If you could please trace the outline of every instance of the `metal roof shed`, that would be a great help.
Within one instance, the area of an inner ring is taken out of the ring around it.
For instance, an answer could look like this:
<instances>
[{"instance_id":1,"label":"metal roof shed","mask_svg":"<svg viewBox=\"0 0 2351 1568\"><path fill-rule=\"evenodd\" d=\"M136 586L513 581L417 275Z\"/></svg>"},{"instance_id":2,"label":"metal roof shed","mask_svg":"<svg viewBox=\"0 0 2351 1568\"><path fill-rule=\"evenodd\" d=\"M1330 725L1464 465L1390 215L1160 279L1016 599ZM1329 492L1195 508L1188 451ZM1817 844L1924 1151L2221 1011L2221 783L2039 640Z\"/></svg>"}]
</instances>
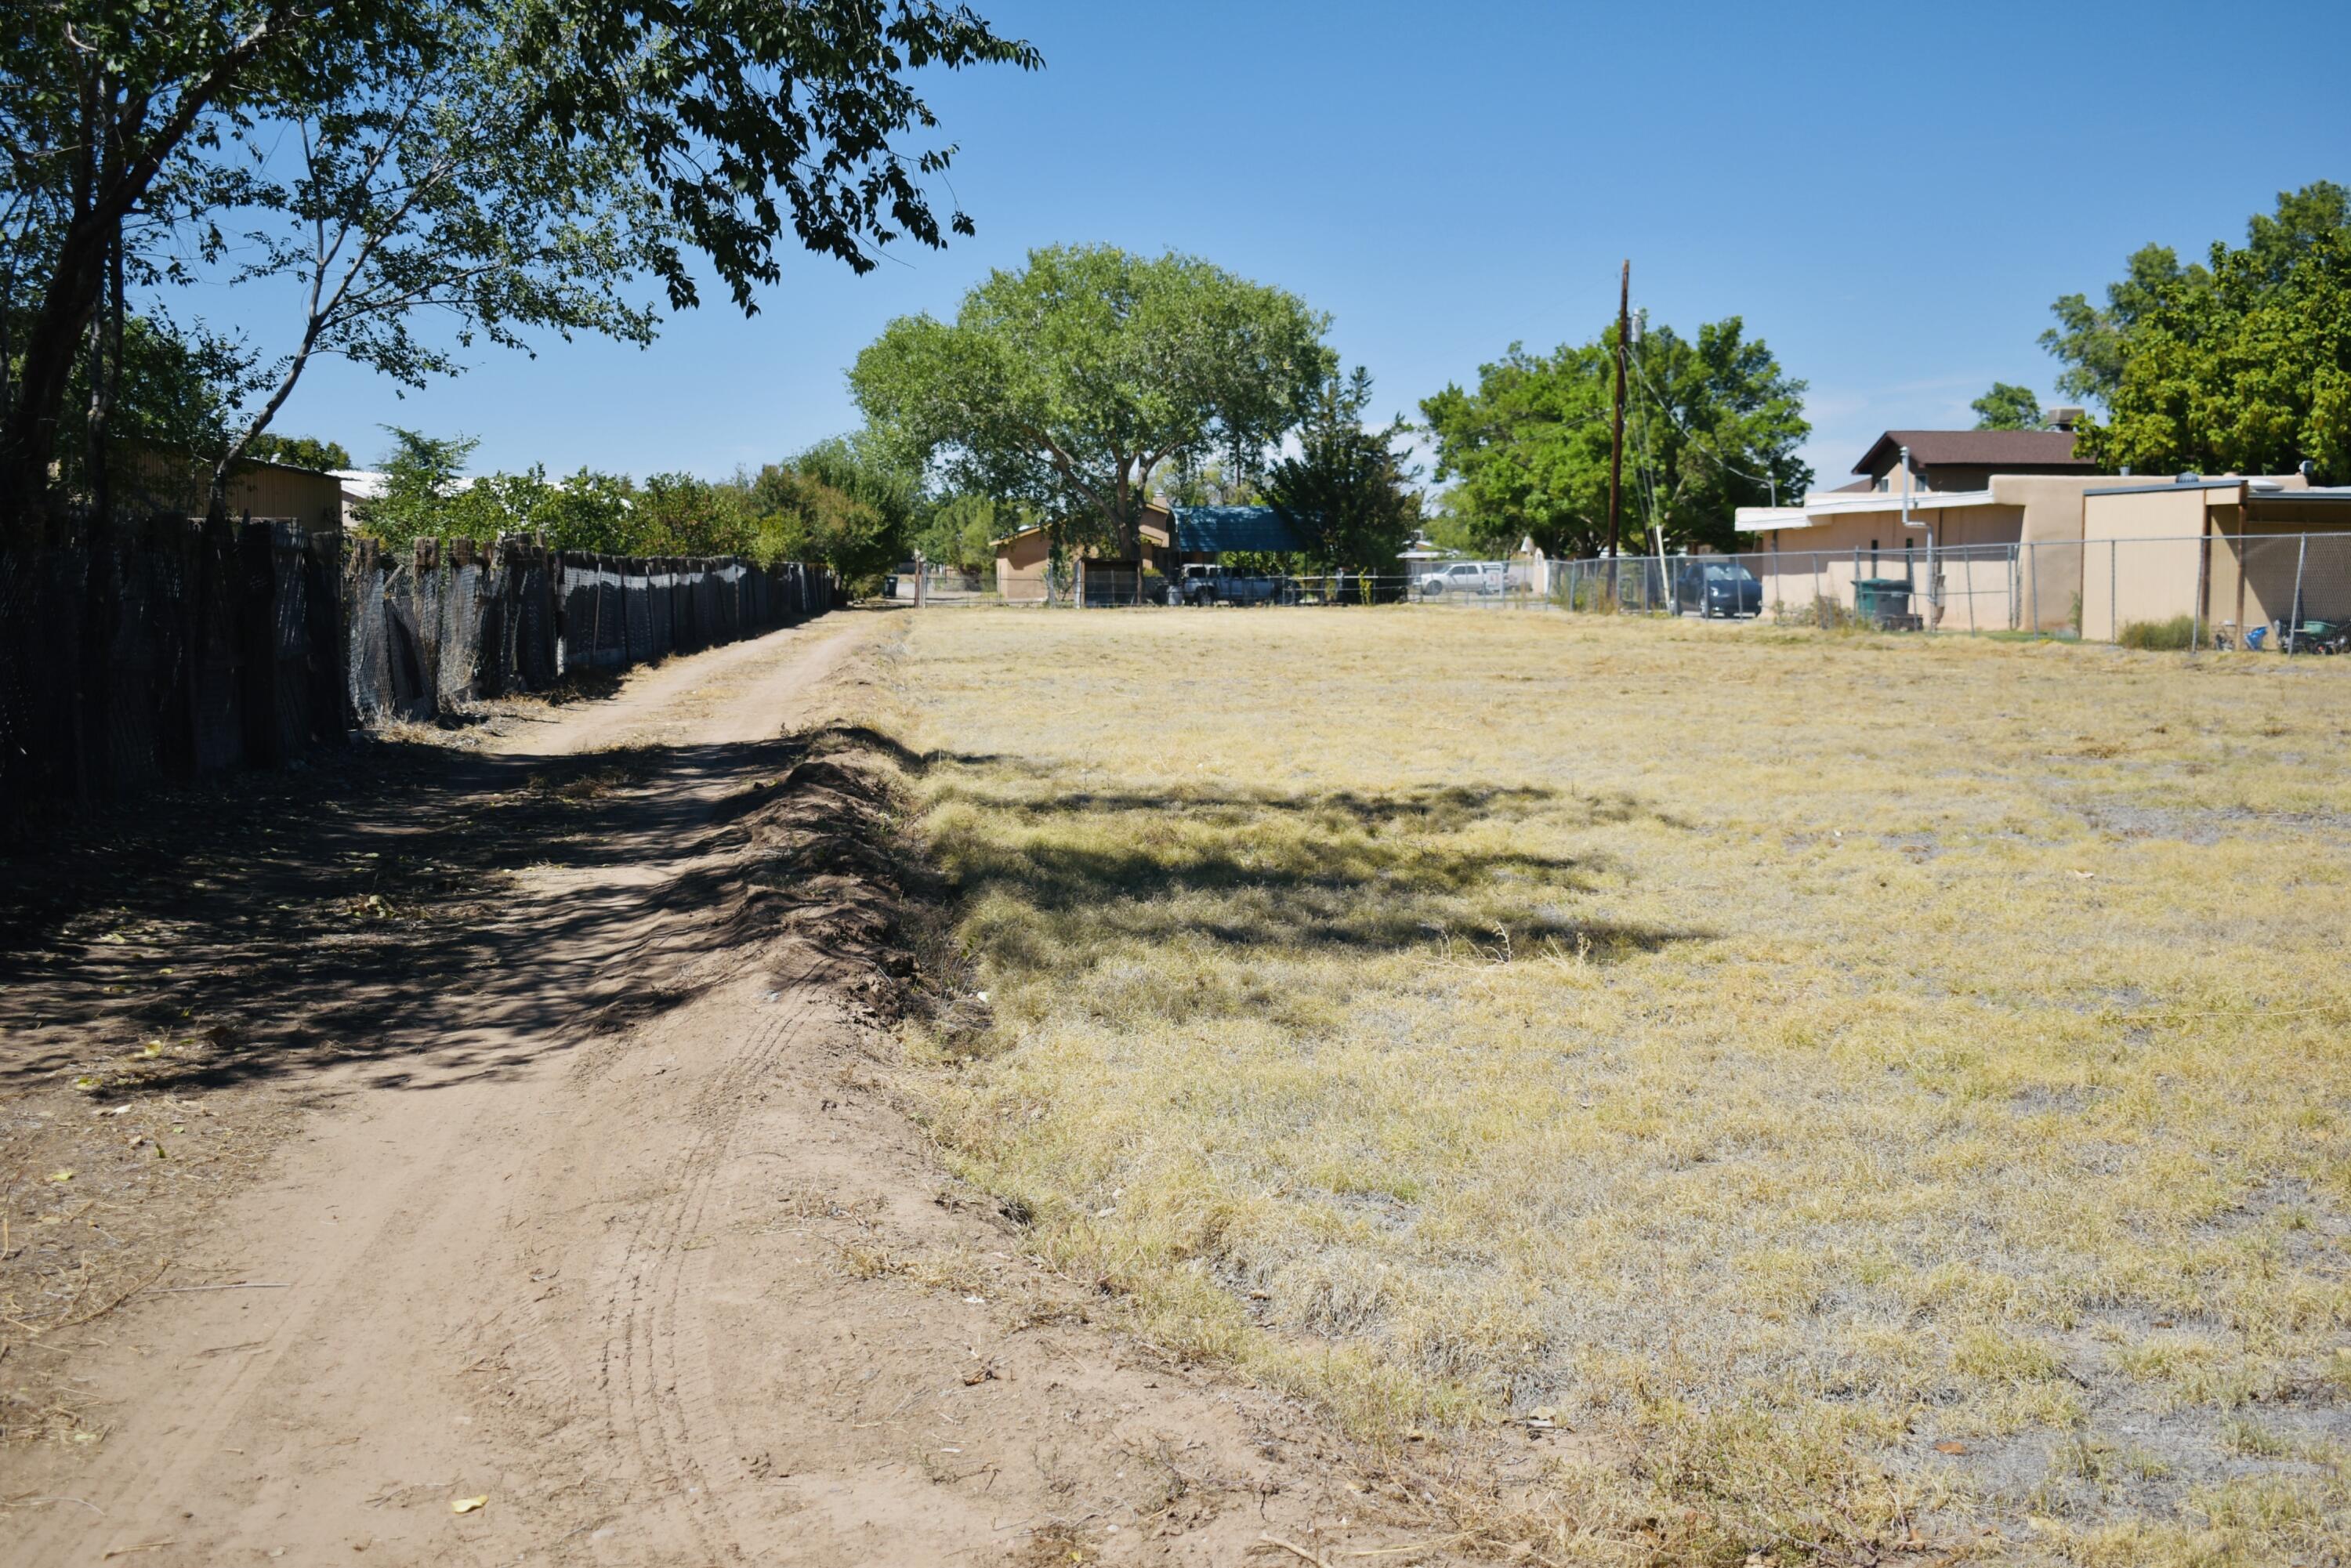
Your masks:
<instances>
[{"instance_id":1,"label":"metal roof shed","mask_svg":"<svg viewBox=\"0 0 2351 1568\"><path fill-rule=\"evenodd\" d=\"M1175 525L1174 549L1179 557L1213 557L1237 552L1296 553L1304 549L1301 541L1274 508L1266 505L1173 507Z\"/></svg>"}]
</instances>

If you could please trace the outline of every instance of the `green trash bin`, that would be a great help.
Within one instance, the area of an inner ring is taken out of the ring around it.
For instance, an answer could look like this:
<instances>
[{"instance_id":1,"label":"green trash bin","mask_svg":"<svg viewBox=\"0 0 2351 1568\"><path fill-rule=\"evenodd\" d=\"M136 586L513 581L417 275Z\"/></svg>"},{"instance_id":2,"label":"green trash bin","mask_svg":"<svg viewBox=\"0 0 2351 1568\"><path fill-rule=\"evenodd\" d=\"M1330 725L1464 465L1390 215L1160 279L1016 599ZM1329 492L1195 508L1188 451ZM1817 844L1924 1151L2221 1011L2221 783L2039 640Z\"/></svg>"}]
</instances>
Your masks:
<instances>
[{"instance_id":1,"label":"green trash bin","mask_svg":"<svg viewBox=\"0 0 2351 1568\"><path fill-rule=\"evenodd\" d=\"M1880 626L1908 618L1909 603L1914 585L1907 580L1868 578L1855 580L1855 617L1863 622Z\"/></svg>"}]
</instances>

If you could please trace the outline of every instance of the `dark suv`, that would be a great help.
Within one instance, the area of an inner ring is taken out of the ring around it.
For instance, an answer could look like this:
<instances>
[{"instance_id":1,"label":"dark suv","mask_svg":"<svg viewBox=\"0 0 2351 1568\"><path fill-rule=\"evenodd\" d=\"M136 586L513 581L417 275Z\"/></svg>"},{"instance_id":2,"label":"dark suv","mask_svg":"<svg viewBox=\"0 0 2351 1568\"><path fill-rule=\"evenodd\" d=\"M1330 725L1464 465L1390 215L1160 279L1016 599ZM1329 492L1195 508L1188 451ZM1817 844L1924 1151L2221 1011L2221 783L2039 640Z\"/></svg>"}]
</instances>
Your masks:
<instances>
[{"instance_id":1,"label":"dark suv","mask_svg":"<svg viewBox=\"0 0 2351 1568\"><path fill-rule=\"evenodd\" d=\"M1740 562L1716 559L1687 559L1678 565L1675 580L1675 610L1677 614L1694 611L1704 618L1758 616L1762 602L1760 580Z\"/></svg>"}]
</instances>

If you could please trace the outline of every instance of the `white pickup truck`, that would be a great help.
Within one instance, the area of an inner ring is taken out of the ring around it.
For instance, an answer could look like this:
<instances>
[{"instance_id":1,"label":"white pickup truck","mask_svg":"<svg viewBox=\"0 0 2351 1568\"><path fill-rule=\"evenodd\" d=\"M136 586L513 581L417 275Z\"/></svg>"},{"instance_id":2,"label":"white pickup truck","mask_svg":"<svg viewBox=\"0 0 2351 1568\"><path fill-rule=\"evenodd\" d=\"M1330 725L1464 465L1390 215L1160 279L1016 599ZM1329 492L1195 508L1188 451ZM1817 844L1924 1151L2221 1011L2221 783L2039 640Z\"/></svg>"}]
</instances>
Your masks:
<instances>
[{"instance_id":1,"label":"white pickup truck","mask_svg":"<svg viewBox=\"0 0 2351 1568\"><path fill-rule=\"evenodd\" d=\"M1416 580L1416 588L1421 598L1437 598L1450 594L1501 594L1505 589L1507 571L1504 562L1450 562L1426 572Z\"/></svg>"}]
</instances>

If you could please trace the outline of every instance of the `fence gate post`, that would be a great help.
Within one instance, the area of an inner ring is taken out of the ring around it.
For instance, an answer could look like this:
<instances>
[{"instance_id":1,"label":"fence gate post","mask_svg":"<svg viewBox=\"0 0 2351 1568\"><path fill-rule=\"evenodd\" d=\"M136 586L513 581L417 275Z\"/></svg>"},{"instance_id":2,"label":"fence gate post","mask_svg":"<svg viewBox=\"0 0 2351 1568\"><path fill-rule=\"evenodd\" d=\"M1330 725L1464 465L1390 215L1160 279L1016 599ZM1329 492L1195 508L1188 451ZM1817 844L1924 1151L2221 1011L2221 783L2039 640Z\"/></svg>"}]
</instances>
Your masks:
<instances>
[{"instance_id":1,"label":"fence gate post","mask_svg":"<svg viewBox=\"0 0 2351 1568\"><path fill-rule=\"evenodd\" d=\"M2290 608L2291 622L2290 632L2298 632L2304 621L2303 603L2304 571L2306 559L2308 536L2305 532L2299 538L2295 580Z\"/></svg>"},{"instance_id":2,"label":"fence gate post","mask_svg":"<svg viewBox=\"0 0 2351 1568\"><path fill-rule=\"evenodd\" d=\"M2199 535L2199 568L2195 600L2192 604L2190 653L2199 651L2205 626L2205 607L2209 586L2210 552L2209 546L2210 535Z\"/></svg>"}]
</instances>

